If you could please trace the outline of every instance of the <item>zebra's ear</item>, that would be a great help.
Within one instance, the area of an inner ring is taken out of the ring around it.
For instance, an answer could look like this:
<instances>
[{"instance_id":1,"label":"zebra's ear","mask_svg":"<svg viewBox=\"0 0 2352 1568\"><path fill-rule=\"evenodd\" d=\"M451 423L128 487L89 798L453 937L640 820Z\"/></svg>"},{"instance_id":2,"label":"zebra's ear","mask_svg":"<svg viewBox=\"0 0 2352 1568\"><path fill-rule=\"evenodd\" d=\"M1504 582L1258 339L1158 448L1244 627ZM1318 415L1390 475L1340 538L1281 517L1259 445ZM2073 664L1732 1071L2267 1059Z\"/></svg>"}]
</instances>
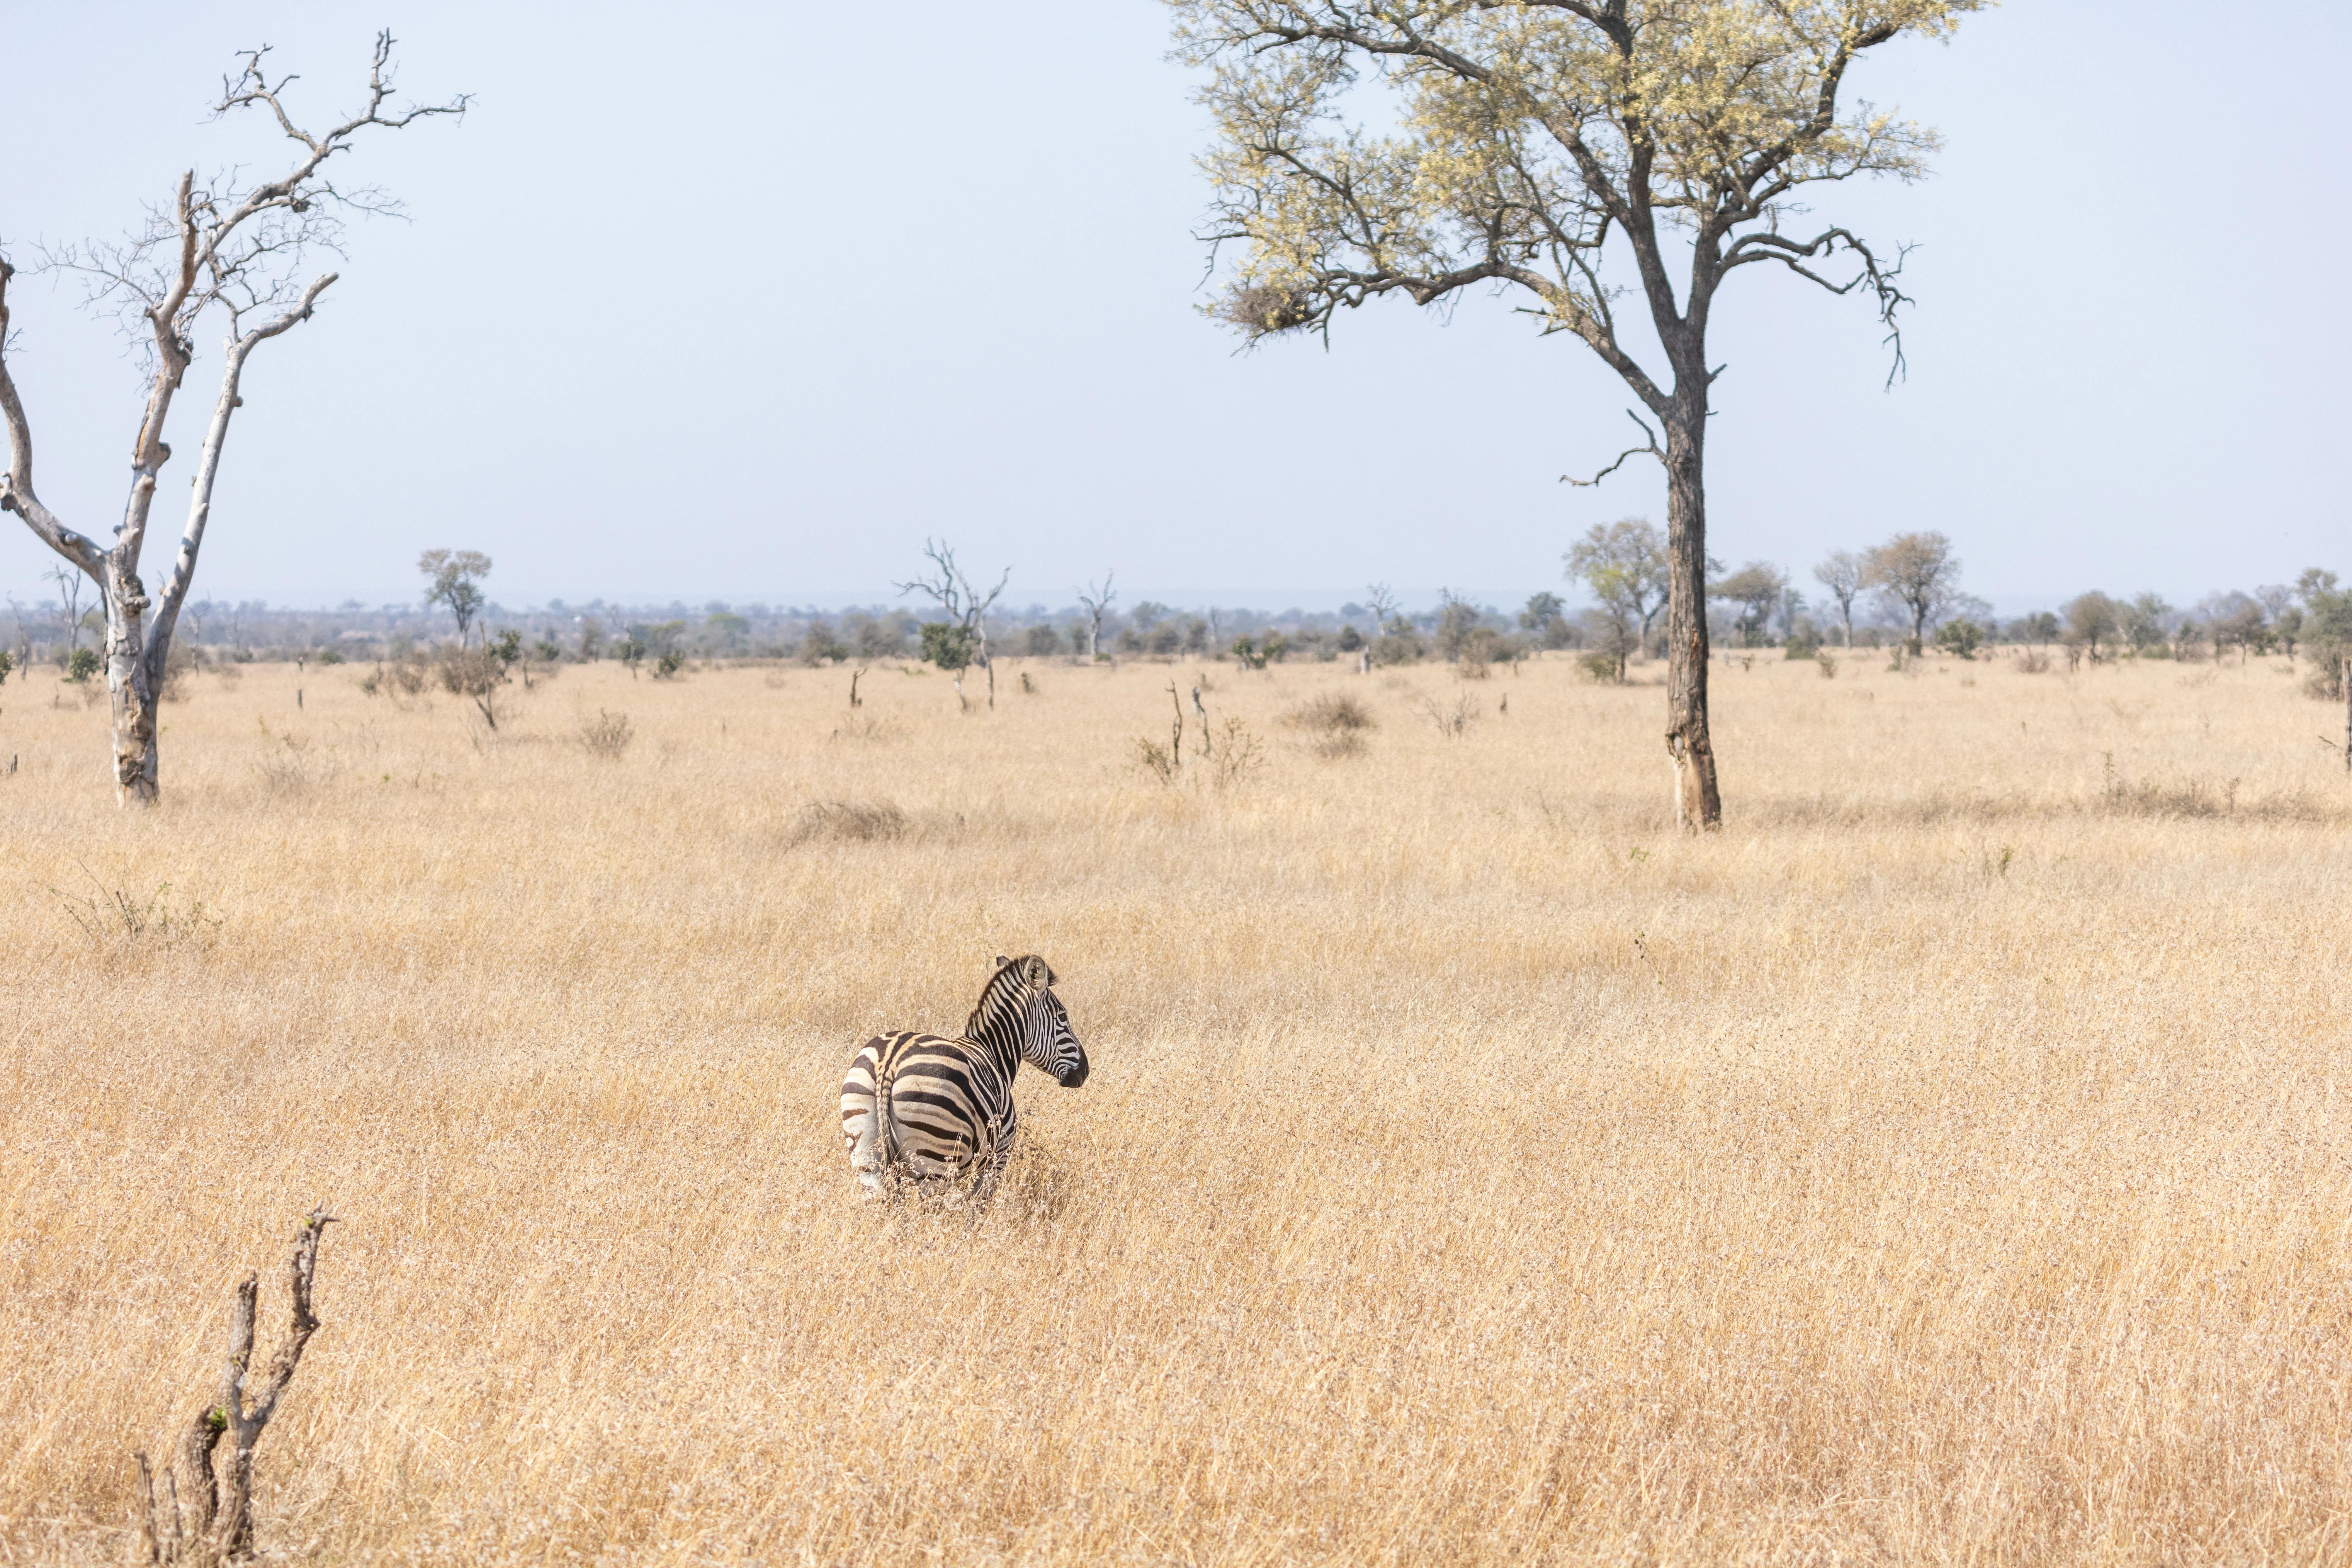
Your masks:
<instances>
[{"instance_id":1,"label":"zebra's ear","mask_svg":"<svg viewBox=\"0 0 2352 1568\"><path fill-rule=\"evenodd\" d=\"M1025 962L1023 977L1031 984L1042 988L1048 988L1055 983L1055 977L1049 966L1042 957L1032 955Z\"/></svg>"},{"instance_id":2,"label":"zebra's ear","mask_svg":"<svg viewBox=\"0 0 2352 1568\"><path fill-rule=\"evenodd\" d=\"M1008 966L1013 961L1005 955L1000 953L994 956L994 967L1000 971Z\"/></svg>"}]
</instances>

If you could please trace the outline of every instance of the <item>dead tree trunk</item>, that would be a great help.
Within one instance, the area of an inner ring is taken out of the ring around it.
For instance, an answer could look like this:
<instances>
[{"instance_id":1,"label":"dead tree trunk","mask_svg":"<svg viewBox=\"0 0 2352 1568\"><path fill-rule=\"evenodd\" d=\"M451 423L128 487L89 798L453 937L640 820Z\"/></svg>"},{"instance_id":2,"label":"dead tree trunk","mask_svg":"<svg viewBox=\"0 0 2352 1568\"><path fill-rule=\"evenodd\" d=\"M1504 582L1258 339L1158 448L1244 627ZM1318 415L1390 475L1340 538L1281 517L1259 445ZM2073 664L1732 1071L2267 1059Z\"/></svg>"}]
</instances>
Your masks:
<instances>
[{"instance_id":1,"label":"dead tree trunk","mask_svg":"<svg viewBox=\"0 0 2352 1568\"><path fill-rule=\"evenodd\" d=\"M308 246L335 246L341 209L397 210L381 196L347 196L322 174L322 168L365 125L397 128L426 115L462 112L466 100L387 114L391 36L379 34L366 110L315 137L292 124L278 96L292 78L271 80L263 69L266 49L247 54L242 74L228 84L215 112L265 106L301 150L288 174L244 191L199 187L193 173L182 174L172 207L122 246L67 248L45 254L44 267L81 273L91 281L93 300L139 321L154 347L154 370L133 447L132 479L125 513L108 549L66 525L42 503L35 489L30 424L5 360L9 331L5 289L14 269L0 258L0 416L9 441L9 466L0 477L0 510L16 511L40 540L96 584L104 603L114 778L121 805L152 805L158 793L157 710L172 639L203 543L215 484L246 361L259 344L310 319L320 293L337 279L331 272L303 286L287 269ZM159 472L173 454L163 437L174 398L193 361L198 321L216 307L228 319L221 384L195 471L179 551L157 600L151 600L139 573Z\"/></svg>"},{"instance_id":2,"label":"dead tree trunk","mask_svg":"<svg viewBox=\"0 0 2352 1568\"><path fill-rule=\"evenodd\" d=\"M254 1549L251 1501L255 1450L320 1323L311 1309L319 1242L332 1217L320 1206L303 1217L289 1262L289 1321L277 1353L257 1384L250 1379L258 1297L257 1278L250 1272L238 1286L219 1396L194 1415L180 1442L176 1468L186 1473L193 1518L183 1517L176 1476L167 1471L168 1516L155 1494L147 1454L136 1454L143 1492L139 1561L152 1565L249 1557ZM230 1442L225 1473L215 1458L224 1436Z\"/></svg>"}]
</instances>

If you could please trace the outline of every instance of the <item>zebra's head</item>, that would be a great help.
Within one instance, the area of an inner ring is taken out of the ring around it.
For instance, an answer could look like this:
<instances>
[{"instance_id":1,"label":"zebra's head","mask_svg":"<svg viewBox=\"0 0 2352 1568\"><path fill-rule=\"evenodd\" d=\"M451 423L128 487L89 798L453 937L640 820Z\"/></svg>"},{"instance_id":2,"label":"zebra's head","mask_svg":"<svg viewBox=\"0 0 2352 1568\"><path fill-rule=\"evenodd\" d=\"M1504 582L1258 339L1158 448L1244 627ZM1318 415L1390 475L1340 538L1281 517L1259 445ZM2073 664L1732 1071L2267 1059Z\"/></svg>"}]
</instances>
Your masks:
<instances>
[{"instance_id":1,"label":"zebra's head","mask_svg":"<svg viewBox=\"0 0 2352 1568\"><path fill-rule=\"evenodd\" d=\"M1081 1088L1089 1074L1089 1062L1084 1047L1071 1028L1066 1009L1052 989L1057 978L1043 958L1033 954L1013 959L998 955L997 967L975 1011L968 1035L976 1039L989 1024L1002 1020L1012 1022L1021 1056L1067 1089Z\"/></svg>"}]
</instances>

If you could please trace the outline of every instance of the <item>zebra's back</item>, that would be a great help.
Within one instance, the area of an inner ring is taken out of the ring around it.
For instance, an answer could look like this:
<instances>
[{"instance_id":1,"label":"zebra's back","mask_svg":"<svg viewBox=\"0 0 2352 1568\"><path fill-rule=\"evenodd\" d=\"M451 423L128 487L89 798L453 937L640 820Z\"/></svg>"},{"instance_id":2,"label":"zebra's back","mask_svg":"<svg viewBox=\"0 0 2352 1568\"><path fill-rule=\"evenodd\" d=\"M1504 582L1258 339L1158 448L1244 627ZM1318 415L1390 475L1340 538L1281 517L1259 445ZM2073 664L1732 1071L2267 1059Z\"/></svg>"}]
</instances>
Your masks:
<instances>
[{"instance_id":1,"label":"zebra's back","mask_svg":"<svg viewBox=\"0 0 2352 1568\"><path fill-rule=\"evenodd\" d=\"M867 1190L878 1190L895 1166L918 1178L959 1177L984 1158L992 1170L1009 1152L1018 1122L1009 1080L974 1043L916 1031L871 1038L853 1058L840 1094L842 1127L850 1163Z\"/></svg>"}]
</instances>

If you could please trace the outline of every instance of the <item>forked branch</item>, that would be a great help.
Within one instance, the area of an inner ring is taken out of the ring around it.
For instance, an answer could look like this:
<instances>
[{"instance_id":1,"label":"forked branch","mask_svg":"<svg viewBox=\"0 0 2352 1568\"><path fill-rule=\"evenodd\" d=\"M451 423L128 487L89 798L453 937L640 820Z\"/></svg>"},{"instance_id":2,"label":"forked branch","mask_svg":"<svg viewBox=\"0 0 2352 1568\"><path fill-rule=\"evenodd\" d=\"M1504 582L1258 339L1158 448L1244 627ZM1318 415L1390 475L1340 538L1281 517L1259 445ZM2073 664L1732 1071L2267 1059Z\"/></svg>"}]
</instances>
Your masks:
<instances>
[{"instance_id":1,"label":"forked branch","mask_svg":"<svg viewBox=\"0 0 2352 1568\"><path fill-rule=\"evenodd\" d=\"M237 1289L219 1396L194 1415L181 1438L177 1467L188 1473L193 1520L183 1519L176 1478L167 1471L168 1515L156 1494L147 1454L135 1455L142 1482L141 1562L152 1565L252 1555L254 1539L250 1510L255 1450L298 1368L305 1348L320 1324L311 1307L320 1238L334 1217L319 1206L304 1217L288 1262L289 1324L268 1370L256 1381L252 1370L259 1288L257 1276L249 1272ZM215 1458L224 1436L231 1441L225 1474Z\"/></svg>"}]
</instances>

